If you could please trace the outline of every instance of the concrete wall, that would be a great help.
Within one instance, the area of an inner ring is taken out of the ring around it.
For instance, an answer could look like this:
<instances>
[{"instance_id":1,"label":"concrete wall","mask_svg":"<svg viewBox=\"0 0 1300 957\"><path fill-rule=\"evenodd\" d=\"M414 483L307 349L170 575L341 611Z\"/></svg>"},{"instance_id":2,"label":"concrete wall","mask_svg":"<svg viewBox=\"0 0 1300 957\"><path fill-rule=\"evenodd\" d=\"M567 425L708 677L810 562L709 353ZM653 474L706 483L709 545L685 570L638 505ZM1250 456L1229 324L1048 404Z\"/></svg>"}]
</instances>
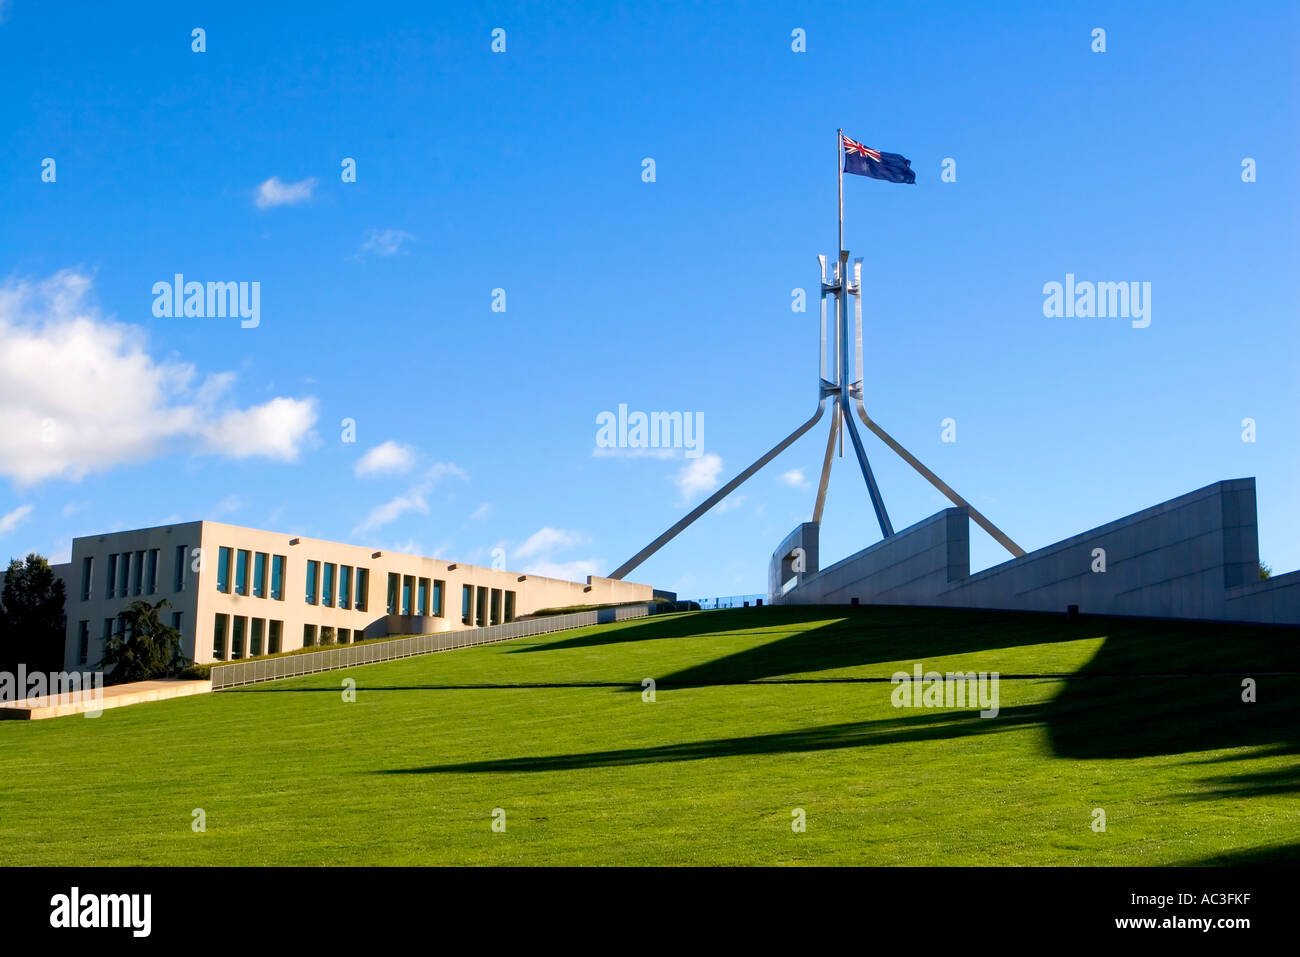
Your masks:
<instances>
[{"instance_id":1,"label":"concrete wall","mask_svg":"<svg viewBox=\"0 0 1300 957\"><path fill-rule=\"evenodd\" d=\"M75 538L72 544L71 559L63 576L66 594L65 612L67 617L64 668L82 668L79 653L80 622L88 622L89 638L85 667L94 668L102 656L106 621L113 620L134 600L149 600L152 604L165 597L172 607L163 612L162 620L170 625L174 613L180 613L180 627L188 649L195 637L198 577L190 568L192 550L201 547L202 522L175 525ZM157 553L157 568L152 590L147 574L142 574L137 586L136 571L149 572L149 555ZM185 556L181 588L177 590L177 547L182 547ZM109 557L112 553L117 555L114 587L110 596L108 586ZM86 558L90 558L89 598L83 598L83 571ZM128 574L126 593L122 593L120 577L125 554Z\"/></svg>"},{"instance_id":2,"label":"concrete wall","mask_svg":"<svg viewBox=\"0 0 1300 957\"><path fill-rule=\"evenodd\" d=\"M819 525L810 522L799 525L786 537L773 553L769 566L768 593L777 603L784 594L816 573L819 568Z\"/></svg>"},{"instance_id":3,"label":"concrete wall","mask_svg":"<svg viewBox=\"0 0 1300 957\"><path fill-rule=\"evenodd\" d=\"M273 622L279 623L282 652L303 647L305 625L315 626L317 642L325 626L352 640L386 636L395 625L402 634L415 622L429 632L453 631L507 620L506 593L514 592L514 618L546 608L651 600L651 586L591 576L584 582L574 582L206 521L74 539L73 554L65 582L68 591L65 666L78 665L79 622L90 621L90 666L101 658L103 620L114 617L133 600L167 598L173 606L162 618L169 623L171 611L179 611L186 655L201 663L212 662L215 616L226 615L225 661L232 657L234 618L244 619L244 656L250 655L253 621L263 622L262 654L269 650L267 634ZM234 567L240 549L250 553L249 573L256 553L268 555L267 586L271 556L286 557L281 597L260 596L236 593ZM133 577L128 582L128 595L108 597L104 577L109 554L146 554L146 568L151 550L158 551L157 588L151 593L146 582L136 596ZM412 614L419 579L444 582L441 614L401 616L400 599L390 626L387 592L389 573L412 579ZM325 603L318 575L316 603L307 602L307 561L336 566L332 602ZM181 589L175 589L175 558L177 545L184 545L186 556L198 547L199 571L187 566ZM226 593L217 589L217 566L221 547L231 548L231 572ZM348 607L342 607L338 597L340 565L353 569ZM94 558L90 598L82 600L80 570L85 556ZM357 568L368 570L364 609L358 608L355 593ZM470 623L462 622L462 587L473 588ZM477 621L480 591L485 597L482 622Z\"/></svg>"},{"instance_id":4,"label":"concrete wall","mask_svg":"<svg viewBox=\"0 0 1300 957\"><path fill-rule=\"evenodd\" d=\"M1259 582L1254 479L1221 481L969 576L969 516L964 508L947 509L817 573L781 599L788 603L880 603L1059 611L1076 604L1083 613L1235 620L1300 624L1300 572Z\"/></svg>"}]
</instances>

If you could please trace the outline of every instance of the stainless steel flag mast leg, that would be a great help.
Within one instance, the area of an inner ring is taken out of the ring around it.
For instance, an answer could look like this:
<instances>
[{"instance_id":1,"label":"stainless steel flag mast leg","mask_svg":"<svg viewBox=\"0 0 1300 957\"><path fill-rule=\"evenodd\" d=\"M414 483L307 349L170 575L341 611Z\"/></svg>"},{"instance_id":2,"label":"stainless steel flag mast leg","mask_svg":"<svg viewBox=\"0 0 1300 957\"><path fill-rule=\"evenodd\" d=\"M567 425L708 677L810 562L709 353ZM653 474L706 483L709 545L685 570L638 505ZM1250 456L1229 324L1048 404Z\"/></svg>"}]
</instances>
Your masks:
<instances>
[{"instance_id":1,"label":"stainless steel flag mast leg","mask_svg":"<svg viewBox=\"0 0 1300 957\"><path fill-rule=\"evenodd\" d=\"M832 420L816 497L812 520L816 525L821 523L831 468L834 459L835 443L840 431L840 421L842 417L842 411L837 404Z\"/></svg>"},{"instance_id":2,"label":"stainless steel flag mast leg","mask_svg":"<svg viewBox=\"0 0 1300 957\"><path fill-rule=\"evenodd\" d=\"M824 414L827 403L823 398L814 415L802 425L733 479L607 577L611 579L620 580L739 486L814 426Z\"/></svg>"}]
</instances>

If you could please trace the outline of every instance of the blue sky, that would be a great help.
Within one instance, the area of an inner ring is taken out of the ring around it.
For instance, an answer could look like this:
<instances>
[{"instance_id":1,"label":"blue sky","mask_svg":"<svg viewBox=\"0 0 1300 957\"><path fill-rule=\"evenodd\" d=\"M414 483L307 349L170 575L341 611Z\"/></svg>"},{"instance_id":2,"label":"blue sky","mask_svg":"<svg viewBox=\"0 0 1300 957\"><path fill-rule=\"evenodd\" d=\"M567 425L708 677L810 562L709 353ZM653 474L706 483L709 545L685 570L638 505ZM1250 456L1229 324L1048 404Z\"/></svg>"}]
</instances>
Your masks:
<instances>
[{"instance_id":1,"label":"blue sky","mask_svg":"<svg viewBox=\"0 0 1300 957\"><path fill-rule=\"evenodd\" d=\"M821 4L523 5L162 3L127 6L7 0L0 25L0 416L0 552L65 558L74 535L205 518L488 564L499 546L511 568L567 574L607 573L809 416L816 400L815 310L791 312L792 289L817 290L816 254L835 250L834 129L913 161L915 187L847 177L845 246L864 259L868 407L880 423L1023 546L1035 548L1225 477L1257 477L1262 558L1280 572L1300 567L1298 418L1297 7L1293 4ZM695 596L761 591L771 548L810 512L826 433L819 428L629 577ZM596 455L596 416L619 407L703 416L703 456ZM237 319L155 318L152 287L179 272L194 281L260 282L260 325L244 329ZM1043 316L1043 285L1078 280L1151 282L1151 323ZM879 538L853 459L836 460L823 530L823 560L837 559ZM896 529L924 518L948 503L873 438L865 441ZM974 528L973 568L1006 556ZM356 159L357 182L341 182L343 158ZM957 442L941 442L942 419L956 420ZM506 52L490 51L492 29L506 30ZM940 181L943 159L956 160L956 182ZM1242 442L1242 419L1256 420L1257 441ZM206 30L206 52L191 51L193 28ZM794 29L806 30L807 52L791 51ZM1256 161L1257 182L1242 182L1243 159ZM1106 52L1092 52L1094 28L1106 30ZM43 159L55 159L56 181L42 182ZM655 182L642 181L642 159L655 160Z\"/></svg>"}]
</instances>

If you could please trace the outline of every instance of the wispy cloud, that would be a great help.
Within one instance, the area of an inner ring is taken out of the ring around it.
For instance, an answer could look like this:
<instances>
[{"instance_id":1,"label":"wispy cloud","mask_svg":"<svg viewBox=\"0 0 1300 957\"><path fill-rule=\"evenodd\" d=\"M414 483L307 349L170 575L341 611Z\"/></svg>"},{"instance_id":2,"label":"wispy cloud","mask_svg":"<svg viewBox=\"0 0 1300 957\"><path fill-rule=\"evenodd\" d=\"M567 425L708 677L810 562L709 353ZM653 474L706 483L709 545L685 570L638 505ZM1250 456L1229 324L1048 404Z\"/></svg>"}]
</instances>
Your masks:
<instances>
[{"instance_id":1,"label":"wispy cloud","mask_svg":"<svg viewBox=\"0 0 1300 957\"><path fill-rule=\"evenodd\" d=\"M414 450L409 446L401 444L393 440L388 440L367 451L358 461L354 467L354 472L357 477L385 474L399 474L409 471L414 464L415 458Z\"/></svg>"},{"instance_id":2,"label":"wispy cloud","mask_svg":"<svg viewBox=\"0 0 1300 957\"><path fill-rule=\"evenodd\" d=\"M678 488L682 502L687 502L704 493L714 490L719 484L718 480L723 466L722 458L715 453L707 453L689 463L676 473L673 479Z\"/></svg>"},{"instance_id":3,"label":"wispy cloud","mask_svg":"<svg viewBox=\"0 0 1300 957\"><path fill-rule=\"evenodd\" d=\"M289 205L297 205L311 200L317 181L314 177L291 183L284 182L275 175L260 184L256 194L256 205L260 208L266 208Z\"/></svg>"},{"instance_id":4,"label":"wispy cloud","mask_svg":"<svg viewBox=\"0 0 1300 957\"><path fill-rule=\"evenodd\" d=\"M524 570L527 574L578 582L584 581L587 576L597 576L604 574L603 567L597 559L583 559L564 562L540 561L529 564Z\"/></svg>"},{"instance_id":5,"label":"wispy cloud","mask_svg":"<svg viewBox=\"0 0 1300 957\"><path fill-rule=\"evenodd\" d=\"M398 229L385 229L381 230L372 228L366 232L360 248L361 252L368 252L378 256L385 257L393 255L399 251L404 244L416 240L412 234Z\"/></svg>"},{"instance_id":6,"label":"wispy cloud","mask_svg":"<svg viewBox=\"0 0 1300 957\"><path fill-rule=\"evenodd\" d=\"M541 529L531 535L524 543L514 550L515 557L522 559L551 554L558 551L563 551L580 545L587 544L591 541L589 537L579 532L554 528L548 526Z\"/></svg>"},{"instance_id":7,"label":"wispy cloud","mask_svg":"<svg viewBox=\"0 0 1300 957\"><path fill-rule=\"evenodd\" d=\"M809 483L802 469L795 468L779 474L777 478L779 482L793 488L806 488Z\"/></svg>"},{"instance_id":8,"label":"wispy cloud","mask_svg":"<svg viewBox=\"0 0 1300 957\"><path fill-rule=\"evenodd\" d=\"M424 514L428 512L427 497L439 483L448 478L468 480L468 472L453 463L437 463L424 473L420 481L405 492L372 509L364 519L353 530L354 534L363 534L392 523L405 514L412 512Z\"/></svg>"},{"instance_id":9,"label":"wispy cloud","mask_svg":"<svg viewBox=\"0 0 1300 957\"><path fill-rule=\"evenodd\" d=\"M591 537L577 531L546 526L529 536L509 557L510 562L517 559L525 563L520 570L528 574L580 582L590 575L601 575L604 561L596 557L558 559L556 555L591 543Z\"/></svg>"},{"instance_id":10,"label":"wispy cloud","mask_svg":"<svg viewBox=\"0 0 1300 957\"><path fill-rule=\"evenodd\" d=\"M23 522L31 513L34 509L34 505L26 504L15 509L0 517L0 536L6 535Z\"/></svg>"}]
</instances>

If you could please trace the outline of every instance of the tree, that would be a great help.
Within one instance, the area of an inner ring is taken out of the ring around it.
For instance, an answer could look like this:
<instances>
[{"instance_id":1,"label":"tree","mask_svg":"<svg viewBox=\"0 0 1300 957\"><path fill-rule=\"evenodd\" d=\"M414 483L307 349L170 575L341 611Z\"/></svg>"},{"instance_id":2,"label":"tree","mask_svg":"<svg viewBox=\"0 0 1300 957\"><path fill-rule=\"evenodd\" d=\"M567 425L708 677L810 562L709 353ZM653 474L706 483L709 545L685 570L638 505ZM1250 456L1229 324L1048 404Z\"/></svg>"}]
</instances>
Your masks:
<instances>
[{"instance_id":1,"label":"tree","mask_svg":"<svg viewBox=\"0 0 1300 957\"><path fill-rule=\"evenodd\" d=\"M174 676L191 662L182 654L182 636L177 629L162 622L160 615L161 609L171 607L167 599L161 599L155 605L143 599L134 601L118 615L116 632L107 639L103 658L98 666L111 670L108 680L113 684Z\"/></svg>"},{"instance_id":2,"label":"tree","mask_svg":"<svg viewBox=\"0 0 1300 957\"><path fill-rule=\"evenodd\" d=\"M55 575L46 558L31 552L24 560L12 559L5 573L2 594L3 614L0 618L0 640L4 641L0 657L6 666L23 662L30 668L53 670L62 669L66 628L64 583Z\"/></svg>"}]
</instances>

